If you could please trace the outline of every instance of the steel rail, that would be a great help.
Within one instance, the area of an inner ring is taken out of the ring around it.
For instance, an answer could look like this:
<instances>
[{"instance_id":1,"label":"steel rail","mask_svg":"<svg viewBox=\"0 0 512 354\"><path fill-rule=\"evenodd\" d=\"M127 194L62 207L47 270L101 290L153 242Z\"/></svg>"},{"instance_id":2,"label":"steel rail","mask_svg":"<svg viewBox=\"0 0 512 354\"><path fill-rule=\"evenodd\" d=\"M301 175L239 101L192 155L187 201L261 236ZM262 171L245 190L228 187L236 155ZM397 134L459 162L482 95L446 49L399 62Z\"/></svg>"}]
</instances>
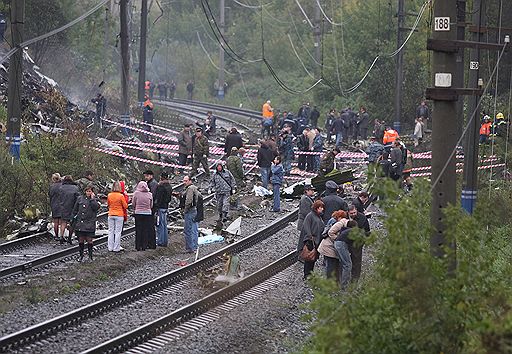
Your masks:
<instances>
[{"instance_id":1,"label":"steel rail","mask_svg":"<svg viewBox=\"0 0 512 354\"><path fill-rule=\"evenodd\" d=\"M294 210L260 230L241 240L227 246L186 266L167 273L154 279L75 310L0 338L0 352L10 351L42 339L66 328L77 324L89 318L93 318L106 311L131 303L148 296L193 276L199 272L221 263L223 255L241 252L266 239L285 227L290 222L295 220L298 215L298 208Z\"/></svg>"},{"instance_id":2,"label":"steel rail","mask_svg":"<svg viewBox=\"0 0 512 354\"><path fill-rule=\"evenodd\" d=\"M57 263L57 262L70 260L78 255L78 250L76 246L73 246L23 263L11 267L0 269L0 282L4 282L9 279L20 275L40 268L46 266ZM122 231L122 238L124 240L134 236L135 227L130 227ZM94 246L100 246L104 244L108 241L108 236L104 236L94 240ZM213 194L205 197L205 202L211 200L214 196ZM108 217L108 212L98 214L98 217ZM172 189L178 189L182 187L184 183L180 183ZM170 211L175 212L179 210L179 208L175 208Z\"/></svg>"},{"instance_id":3,"label":"steel rail","mask_svg":"<svg viewBox=\"0 0 512 354\"><path fill-rule=\"evenodd\" d=\"M182 106L174 106L172 102L156 100L155 103L158 103L167 108L183 114L186 114L193 117L200 119L204 119L206 112L204 111L200 111L189 106L187 107L188 104L184 103L173 103L178 104ZM252 130L258 127L250 127L245 124L235 120L222 116L217 116L218 119L224 121L228 122L234 125L238 125L246 130ZM239 114L242 115L246 114Z\"/></svg>"},{"instance_id":4,"label":"steel rail","mask_svg":"<svg viewBox=\"0 0 512 354\"><path fill-rule=\"evenodd\" d=\"M146 324L130 332L121 335L86 351L81 354L114 353L119 353L124 352L182 324L195 318L211 309L232 299L244 292L258 285L286 269L297 261L297 251L292 251L285 256L243 279L236 283L219 290L197 301L183 307L156 320Z\"/></svg>"},{"instance_id":5,"label":"steel rail","mask_svg":"<svg viewBox=\"0 0 512 354\"><path fill-rule=\"evenodd\" d=\"M47 239L50 234L47 230L30 235L0 244L0 254L7 254L12 252L17 251ZM98 215L98 219L100 218L104 218L108 217L108 212L103 212Z\"/></svg>"},{"instance_id":6,"label":"steel rail","mask_svg":"<svg viewBox=\"0 0 512 354\"><path fill-rule=\"evenodd\" d=\"M194 101L187 100L181 99L167 99L168 102L172 102L184 104L191 106L203 107L208 109L213 110L221 111L235 114L245 116L259 120L261 120L261 112L256 111L247 109L228 106L210 103Z\"/></svg>"}]
</instances>

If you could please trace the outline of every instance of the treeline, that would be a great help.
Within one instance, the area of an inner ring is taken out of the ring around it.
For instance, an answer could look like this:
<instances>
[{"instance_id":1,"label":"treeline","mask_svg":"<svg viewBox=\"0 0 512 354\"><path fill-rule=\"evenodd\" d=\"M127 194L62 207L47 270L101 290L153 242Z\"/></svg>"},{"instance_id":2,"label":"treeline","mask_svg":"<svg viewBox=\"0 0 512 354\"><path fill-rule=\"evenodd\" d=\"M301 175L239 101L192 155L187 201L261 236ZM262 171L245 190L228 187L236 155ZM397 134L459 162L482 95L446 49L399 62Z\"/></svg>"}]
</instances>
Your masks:
<instances>
[{"instance_id":1,"label":"treeline","mask_svg":"<svg viewBox=\"0 0 512 354\"><path fill-rule=\"evenodd\" d=\"M264 100L272 99L273 105L282 110L296 110L303 101L310 101L323 109L365 105L372 116L392 122L395 90L396 57L385 57L396 49L397 26L396 1L328 0L319 1L326 16L320 23L321 30L320 61L315 60L313 29L316 1L281 1L267 2L262 9L255 7L259 2L225 0L226 12L225 37L231 49L226 54L225 79L228 85L225 103L259 109ZM150 6L147 77L156 82L164 80L177 82L177 96L185 97L185 83L194 79L197 99L215 101L215 83L218 78L219 48L217 39L212 30L219 26L219 1L205 0L162 2L149 0ZM99 83L104 80L107 84L100 87L112 96L117 96L119 87L118 4L110 1L111 11L100 11L69 30L29 48L37 63L59 82L65 91L77 101L83 102L98 89ZM412 123L415 109L430 81L431 54L425 49L430 30L432 12L429 7L423 14L417 28L405 48L403 115L402 121ZM71 21L98 2L91 0L77 2L69 0L26 1L25 38L30 38ZM501 24L512 23L512 2L490 0L486 2L484 18L488 25L496 27ZM132 79L137 80L140 1L132 1L130 20L132 44ZM499 102L507 103L511 62L511 53L506 53L501 65L498 87ZM481 76L486 82L496 62L497 52L483 52ZM406 1L406 27L412 28L423 0ZM313 85L320 76L325 80L307 93L287 92L272 76L266 63L257 61L263 57L284 86L294 91L303 91ZM363 76L377 55L381 56L361 86L352 93L342 92L356 84ZM484 34L485 41L496 42L499 31L492 30ZM471 22L472 4L468 0L466 20ZM502 29L502 37L510 32ZM8 4L3 8L8 14Z\"/></svg>"}]
</instances>

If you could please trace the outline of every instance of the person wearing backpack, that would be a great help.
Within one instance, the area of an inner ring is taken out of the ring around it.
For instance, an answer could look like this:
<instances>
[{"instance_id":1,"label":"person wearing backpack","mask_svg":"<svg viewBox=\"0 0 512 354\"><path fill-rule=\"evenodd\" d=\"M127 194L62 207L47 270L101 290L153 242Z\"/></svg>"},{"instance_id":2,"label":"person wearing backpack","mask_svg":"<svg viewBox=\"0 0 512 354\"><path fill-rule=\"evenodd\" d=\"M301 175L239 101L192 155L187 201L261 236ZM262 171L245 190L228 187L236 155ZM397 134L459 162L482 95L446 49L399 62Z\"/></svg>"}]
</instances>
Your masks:
<instances>
[{"instance_id":1,"label":"person wearing backpack","mask_svg":"<svg viewBox=\"0 0 512 354\"><path fill-rule=\"evenodd\" d=\"M180 198L180 206L184 214L184 235L186 246L186 253L196 253L198 246L198 209L197 207L200 194L196 186L192 182L191 177L187 175L183 177L183 182L185 189Z\"/></svg>"},{"instance_id":2,"label":"person wearing backpack","mask_svg":"<svg viewBox=\"0 0 512 354\"><path fill-rule=\"evenodd\" d=\"M229 170L225 169L223 163L219 162L216 166L216 170L211 179L210 184L210 189L215 192L215 196L217 204L217 209L219 214L219 218L222 222L226 222L229 210L229 197L235 193L236 187L236 183L235 179Z\"/></svg>"}]
</instances>

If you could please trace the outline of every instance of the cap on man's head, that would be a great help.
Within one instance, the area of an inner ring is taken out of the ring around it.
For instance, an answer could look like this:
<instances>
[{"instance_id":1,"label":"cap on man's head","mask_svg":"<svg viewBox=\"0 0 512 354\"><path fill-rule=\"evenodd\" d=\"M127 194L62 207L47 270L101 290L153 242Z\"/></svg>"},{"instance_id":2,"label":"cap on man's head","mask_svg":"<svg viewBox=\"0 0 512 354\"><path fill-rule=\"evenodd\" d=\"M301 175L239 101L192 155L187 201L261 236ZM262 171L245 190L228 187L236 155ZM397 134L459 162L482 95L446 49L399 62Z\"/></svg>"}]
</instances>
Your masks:
<instances>
[{"instance_id":1,"label":"cap on man's head","mask_svg":"<svg viewBox=\"0 0 512 354\"><path fill-rule=\"evenodd\" d=\"M154 174L152 170L146 170L142 173L145 175L151 175L153 176Z\"/></svg>"},{"instance_id":2,"label":"cap on man's head","mask_svg":"<svg viewBox=\"0 0 512 354\"><path fill-rule=\"evenodd\" d=\"M163 171L160 176L162 179L168 179L169 177L168 173L164 171Z\"/></svg>"},{"instance_id":3,"label":"cap on man's head","mask_svg":"<svg viewBox=\"0 0 512 354\"><path fill-rule=\"evenodd\" d=\"M196 128L196 132L202 132L202 128Z\"/></svg>"},{"instance_id":4,"label":"cap on man's head","mask_svg":"<svg viewBox=\"0 0 512 354\"><path fill-rule=\"evenodd\" d=\"M312 185L308 184L304 186L304 190L311 190L316 191L316 188Z\"/></svg>"},{"instance_id":5,"label":"cap on man's head","mask_svg":"<svg viewBox=\"0 0 512 354\"><path fill-rule=\"evenodd\" d=\"M325 187L328 189L338 189L338 184L335 182L331 180L330 180L326 182Z\"/></svg>"},{"instance_id":6,"label":"cap on man's head","mask_svg":"<svg viewBox=\"0 0 512 354\"><path fill-rule=\"evenodd\" d=\"M231 149L232 153L234 151L238 151L238 148L236 147L232 147Z\"/></svg>"},{"instance_id":7,"label":"cap on man's head","mask_svg":"<svg viewBox=\"0 0 512 354\"><path fill-rule=\"evenodd\" d=\"M189 123L187 123L183 125L185 126L183 127L187 127L187 128L191 126Z\"/></svg>"}]
</instances>

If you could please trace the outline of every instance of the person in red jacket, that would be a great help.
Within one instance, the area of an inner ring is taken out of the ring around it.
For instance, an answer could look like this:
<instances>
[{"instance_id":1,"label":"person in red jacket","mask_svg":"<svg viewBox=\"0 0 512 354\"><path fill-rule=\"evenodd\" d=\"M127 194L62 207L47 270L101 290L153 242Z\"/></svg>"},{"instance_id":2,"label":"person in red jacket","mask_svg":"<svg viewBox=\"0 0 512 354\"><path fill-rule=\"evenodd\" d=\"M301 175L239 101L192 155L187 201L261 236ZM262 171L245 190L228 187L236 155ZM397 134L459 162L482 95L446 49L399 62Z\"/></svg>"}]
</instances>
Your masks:
<instances>
[{"instance_id":1,"label":"person in red jacket","mask_svg":"<svg viewBox=\"0 0 512 354\"><path fill-rule=\"evenodd\" d=\"M489 140L489 138L491 131L491 126L490 117L485 115L484 119L484 123L482 123L479 134L480 134L480 138L479 143L482 144L487 144Z\"/></svg>"}]
</instances>

